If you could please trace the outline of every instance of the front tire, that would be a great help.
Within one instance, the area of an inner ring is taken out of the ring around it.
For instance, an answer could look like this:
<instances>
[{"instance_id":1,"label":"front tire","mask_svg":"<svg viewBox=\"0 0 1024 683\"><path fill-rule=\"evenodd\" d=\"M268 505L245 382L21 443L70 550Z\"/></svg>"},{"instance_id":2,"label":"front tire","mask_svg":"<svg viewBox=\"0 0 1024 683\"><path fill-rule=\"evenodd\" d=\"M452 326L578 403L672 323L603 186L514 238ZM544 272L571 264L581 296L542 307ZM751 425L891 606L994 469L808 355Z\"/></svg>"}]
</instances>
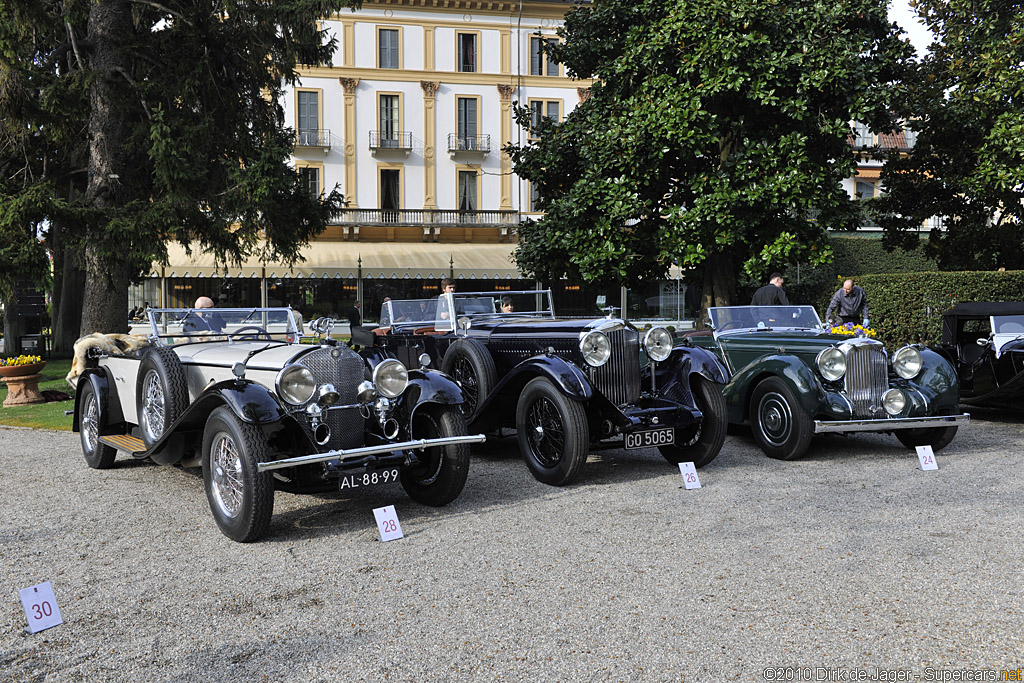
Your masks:
<instances>
[{"instance_id":1,"label":"front tire","mask_svg":"<svg viewBox=\"0 0 1024 683\"><path fill-rule=\"evenodd\" d=\"M470 447L468 443L428 448L418 454L419 462L416 466L401 469L400 480L407 494L417 503L437 507L446 505L454 500L462 491L467 480L470 457ZM445 438L465 435L467 431L463 414L456 408L437 409L422 408L414 414L411 431L413 439Z\"/></svg>"},{"instance_id":2,"label":"front tire","mask_svg":"<svg viewBox=\"0 0 1024 683\"><path fill-rule=\"evenodd\" d=\"M116 449L100 441L100 433L102 429L103 412L100 405L99 399L91 382L87 378L81 391L80 403L82 407L79 429L83 454L89 467L96 469L106 469L112 466L116 458Z\"/></svg>"},{"instance_id":3,"label":"front tire","mask_svg":"<svg viewBox=\"0 0 1024 683\"><path fill-rule=\"evenodd\" d=\"M714 460L724 444L728 425L726 406L720 386L700 376L696 376L692 381L694 403L704 416L700 423L690 427L675 430L676 444L658 447L662 455L669 463L677 464L693 461L695 468L701 468Z\"/></svg>"},{"instance_id":4,"label":"front tire","mask_svg":"<svg viewBox=\"0 0 1024 683\"><path fill-rule=\"evenodd\" d=\"M479 406L490 393L496 382L496 373L494 361L484 344L475 339L461 338L452 343L442 359L441 370L453 378L463 391L464 401L459 408L468 421L474 416Z\"/></svg>"},{"instance_id":5,"label":"front tire","mask_svg":"<svg viewBox=\"0 0 1024 683\"><path fill-rule=\"evenodd\" d=\"M949 445L957 433L958 426L940 427L904 430L898 430L894 432L897 438L905 447L913 449L919 446L931 445L933 452L937 452Z\"/></svg>"},{"instance_id":6,"label":"front tire","mask_svg":"<svg viewBox=\"0 0 1024 683\"><path fill-rule=\"evenodd\" d=\"M812 422L786 384L775 376L762 381L755 387L750 404L750 419L754 438L768 457L783 460L793 460L803 455L809 447L812 436Z\"/></svg>"},{"instance_id":7,"label":"front tire","mask_svg":"<svg viewBox=\"0 0 1024 683\"><path fill-rule=\"evenodd\" d=\"M202 472L207 497L215 521L224 535L238 542L251 542L261 537L269 527L273 510L274 486L271 473L257 473L257 463L270 459L271 449L265 434L257 427L241 422L225 405L213 411L207 421L203 438Z\"/></svg>"},{"instance_id":8,"label":"front tire","mask_svg":"<svg viewBox=\"0 0 1024 683\"><path fill-rule=\"evenodd\" d=\"M527 383L520 396L516 413L517 435L521 452L530 471L537 480L550 485L559 486L571 483L579 474L587 458L589 441L588 436L589 432L586 414L581 404L566 397L547 378L539 377Z\"/></svg>"},{"instance_id":9,"label":"front tire","mask_svg":"<svg viewBox=\"0 0 1024 683\"><path fill-rule=\"evenodd\" d=\"M147 448L152 448L189 404L187 384L184 370L175 352L167 347L151 347L146 352L140 364L136 394L138 421L142 438Z\"/></svg>"}]
</instances>

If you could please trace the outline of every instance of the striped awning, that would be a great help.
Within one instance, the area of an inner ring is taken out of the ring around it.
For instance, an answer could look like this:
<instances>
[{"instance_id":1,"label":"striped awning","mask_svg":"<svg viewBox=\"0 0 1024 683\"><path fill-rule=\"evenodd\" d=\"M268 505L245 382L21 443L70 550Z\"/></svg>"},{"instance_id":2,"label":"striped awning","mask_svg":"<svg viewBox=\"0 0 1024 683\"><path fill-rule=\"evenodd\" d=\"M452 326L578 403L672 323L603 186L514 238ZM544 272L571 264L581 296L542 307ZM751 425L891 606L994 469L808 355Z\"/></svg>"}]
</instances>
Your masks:
<instances>
[{"instance_id":1,"label":"striped awning","mask_svg":"<svg viewBox=\"0 0 1024 683\"><path fill-rule=\"evenodd\" d=\"M189 254L177 243L168 246L169 263L166 267L154 266L153 276L173 278L208 277L239 278L314 278L431 279L447 278L452 271L457 279L518 279L522 277L511 260L516 244L492 243L407 243L315 242L302 252L305 260L292 267L278 263L262 263L252 258L238 266L218 266L212 255L195 249Z\"/></svg>"}]
</instances>

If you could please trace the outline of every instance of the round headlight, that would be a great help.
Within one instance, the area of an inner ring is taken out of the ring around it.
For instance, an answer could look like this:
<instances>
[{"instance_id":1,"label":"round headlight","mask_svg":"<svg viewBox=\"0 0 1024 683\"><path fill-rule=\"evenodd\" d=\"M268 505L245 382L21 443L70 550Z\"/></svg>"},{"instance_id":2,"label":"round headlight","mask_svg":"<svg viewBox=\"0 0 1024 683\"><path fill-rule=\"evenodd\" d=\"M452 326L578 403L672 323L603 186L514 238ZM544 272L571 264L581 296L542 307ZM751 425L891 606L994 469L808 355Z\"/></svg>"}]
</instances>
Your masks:
<instances>
[{"instance_id":1,"label":"round headlight","mask_svg":"<svg viewBox=\"0 0 1024 683\"><path fill-rule=\"evenodd\" d=\"M652 327L645 335L643 341L643 347L648 356L654 361L659 362L666 360L670 355L672 351L673 342L671 333L666 329L662 327Z\"/></svg>"},{"instance_id":2,"label":"round headlight","mask_svg":"<svg viewBox=\"0 0 1024 683\"><path fill-rule=\"evenodd\" d=\"M379 393L389 398L394 398L404 393L409 381L407 368L399 361L395 359L386 359L378 364L373 371L373 383Z\"/></svg>"},{"instance_id":3,"label":"round headlight","mask_svg":"<svg viewBox=\"0 0 1024 683\"><path fill-rule=\"evenodd\" d=\"M816 363L819 371L826 380L833 381L841 379L845 373L846 367L846 356L842 351L834 347L822 350L818 355L816 359Z\"/></svg>"},{"instance_id":4,"label":"round headlight","mask_svg":"<svg viewBox=\"0 0 1024 683\"><path fill-rule=\"evenodd\" d=\"M890 415L897 415L903 411L906 405L906 398L902 391L895 389L889 389L883 394L882 399L883 405L886 411Z\"/></svg>"},{"instance_id":5,"label":"round headlight","mask_svg":"<svg viewBox=\"0 0 1024 683\"><path fill-rule=\"evenodd\" d=\"M277 376L276 385L278 393L286 402L296 405L302 405L308 402L314 395L316 388L316 383L310 370L303 365L292 365L283 369Z\"/></svg>"},{"instance_id":6,"label":"round headlight","mask_svg":"<svg viewBox=\"0 0 1024 683\"><path fill-rule=\"evenodd\" d=\"M603 365L609 360L611 353L611 345L606 335L598 331L590 331L581 338L579 346L581 352L586 363L594 367L598 367Z\"/></svg>"},{"instance_id":7,"label":"round headlight","mask_svg":"<svg viewBox=\"0 0 1024 683\"><path fill-rule=\"evenodd\" d=\"M892 361L893 367L896 373L901 377L905 379L911 379L919 374L923 365L923 361L921 353L915 348L908 346L905 346L894 353Z\"/></svg>"}]
</instances>

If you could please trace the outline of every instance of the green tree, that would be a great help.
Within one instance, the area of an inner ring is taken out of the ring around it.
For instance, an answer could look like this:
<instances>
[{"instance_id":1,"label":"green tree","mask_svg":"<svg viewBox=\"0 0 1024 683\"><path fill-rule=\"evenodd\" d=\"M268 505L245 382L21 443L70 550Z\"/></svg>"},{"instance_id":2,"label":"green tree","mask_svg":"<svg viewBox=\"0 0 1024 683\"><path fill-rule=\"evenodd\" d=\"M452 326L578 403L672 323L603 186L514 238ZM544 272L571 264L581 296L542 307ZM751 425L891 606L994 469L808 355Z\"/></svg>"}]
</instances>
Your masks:
<instances>
[{"instance_id":1,"label":"green tree","mask_svg":"<svg viewBox=\"0 0 1024 683\"><path fill-rule=\"evenodd\" d=\"M840 184L854 173L855 161L848 140L851 120L867 121L879 129L891 127L885 84L896 80L911 49L886 19L886 4L880 0L841 0L821 4L787 0L598 0L571 10L561 31L564 43L550 47L550 57L565 64L571 76L597 79L591 94L561 124L531 122L529 110L518 109L519 124L533 127L536 144L508 147L516 172L539 192L544 218L521 225L516 261L525 271L547 278L565 275L587 281L621 282L662 277L673 262L697 268L703 276L704 306L732 303L740 268L752 276L796 262L821 263L829 258L825 229L856 227L857 209Z\"/></svg>"},{"instance_id":2,"label":"green tree","mask_svg":"<svg viewBox=\"0 0 1024 683\"><path fill-rule=\"evenodd\" d=\"M298 64L326 64L335 46L316 21L361 1L349 0L0 0L0 101L19 115L20 127L48 129L44 136L50 142L80 134L76 167L73 141L48 169L34 156L25 165L41 171L22 187L3 187L8 196L40 200L27 212L65 227L60 242L81 255L86 274L81 323L81 332L123 330L127 316L127 285L166 257L166 242L197 243L224 262L237 262L254 253L264 258L294 262L303 246L320 231L343 200L335 190L321 198L310 197L287 162L295 137L285 125L280 97L286 84L296 81ZM48 182L51 193L39 193Z\"/></svg>"},{"instance_id":3,"label":"green tree","mask_svg":"<svg viewBox=\"0 0 1024 683\"><path fill-rule=\"evenodd\" d=\"M879 224L885 229L887 245L912 246L917 243L921 223L933 216L943 217L944 231L932 231L927 248L943 269L1019 269L1024 267L1024 68L1024 4L1018 0L918 0L916 8L937 39L910 79L899 104L918 138L909 156L892 156L885 164L881 178L888 194L877 202Z\"/></svg>"}]
</instances>

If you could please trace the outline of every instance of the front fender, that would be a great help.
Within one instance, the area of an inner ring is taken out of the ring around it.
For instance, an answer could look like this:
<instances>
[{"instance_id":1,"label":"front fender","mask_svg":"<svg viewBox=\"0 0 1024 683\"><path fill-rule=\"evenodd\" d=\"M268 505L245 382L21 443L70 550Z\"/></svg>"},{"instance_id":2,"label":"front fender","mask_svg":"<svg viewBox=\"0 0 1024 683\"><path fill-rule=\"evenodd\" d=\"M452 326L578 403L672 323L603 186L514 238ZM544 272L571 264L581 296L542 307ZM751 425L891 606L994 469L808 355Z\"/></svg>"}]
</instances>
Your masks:
<instances>
[{"instance_id":1,"label":"front fender","mask_svg":"<svg viewBox=\"0 0 1024 683\"><path fill-rule=\"evenodd\" d=\"M469 426L471 430L488 430L501 425L504 417L510 415L514 416L519 396L527 382L537 377L545 377L566 396L575 401L589 401L594 395L594 389L588 377L578 366L558 356L540 355L525 359L503 377L480 406Z\"/></svg>"},{"instance_id":2,"label":"front fender","mask_svg":"<svg viewBox=\"0 0 1024 683\"><path fill-rule=\"evenodd\" d=\"M942 354L927 348L919 348L923 363L921 373L907 383L918 390L925 398L932 413L956 412L959 401L959 379L955 369Z\"/></svg>"},{"instance_id":3,"label":"front fender","mask_svg":"<svg viewBox=\"0 0 1024 683\"><path fill-rule=\"evenodd\" d=\"M410 435L412 420L417 410L427 404L444 405L461 405L465 399L461 388L448 375L436 370L419 370L409 370L409 384L402 396L397 408L401 423L405 425Z\"/></svg>"},{"instance_id":4,"label":"front fender","mask_svg":"<svg viewBox=\"0 0 1024 683\"><path fill-rule=\"evenodd\" d=\"M110 380L107 369L102 367L85 369L78 378L78 387L82 386L81 382L89 382L99 402L100 420L100 435L125 433L126 427L120 403L115 393L117 387ZM72 432L80 432L80 403L82 392L76 391L73 417Z\"/></svg>"},{"instance_id":5,"label":"front fender","mask_svg":"<svg viewBox=\"0 0 1024 683\"><path fill-rule=\"evenodd\" d=\"M788 386L805 412L812 417L819 414L828 403L826 390L810 367L797 356L789 354L775 354L762 357L735 372L723 391L730 423L740 423L746 421L751 395L757 384L767 377L776 377Z\"/></svg>"},{"instance_id":6,"label":"front fender","mask_svg":"<svg viewBox=\"0 0 1024 683\"><path fill-rule=\"evenodd\" d=\"M693 374L697 374L715 383L726 385L729 378L725 367L716 355L705 349L691 345L686 344L676 346L667 360L657 364L656 369L658 379L663 375L677 375L682 374L688 377ZM645 373L648 377L650 373Z\"/></svg>"}]
</instances>

